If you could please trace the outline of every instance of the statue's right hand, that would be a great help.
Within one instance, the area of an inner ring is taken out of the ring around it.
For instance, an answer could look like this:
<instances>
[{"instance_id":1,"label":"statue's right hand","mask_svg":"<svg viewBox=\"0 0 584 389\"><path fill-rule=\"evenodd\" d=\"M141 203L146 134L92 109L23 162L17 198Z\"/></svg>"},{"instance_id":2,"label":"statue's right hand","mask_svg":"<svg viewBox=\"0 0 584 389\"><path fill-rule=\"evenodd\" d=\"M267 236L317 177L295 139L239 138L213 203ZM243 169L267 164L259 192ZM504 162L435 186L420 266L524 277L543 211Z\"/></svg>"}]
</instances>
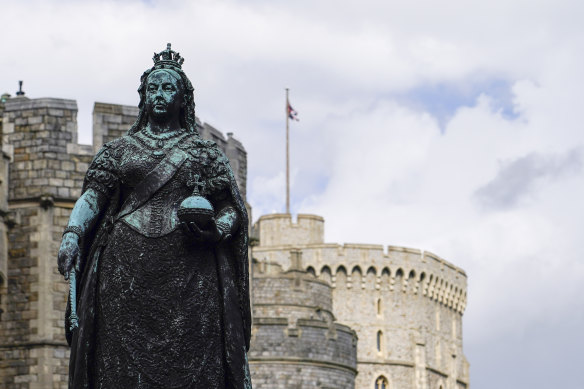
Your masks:
<instances>
[{"instance_id":1,"label":"statue's right hand","mask_svg":"<svg viewBox=\"0 0 584 389\"><path fill-rule=\"evenodd\" d=\"M79 256L80 258L79 238L77 234L71 232L67 232L63 237L59 251L58 256L58 269L60 273L65 276L66 281L69 277L69 274L74 265L77 271L79 270Z\"/></svg>"}]
</instances>

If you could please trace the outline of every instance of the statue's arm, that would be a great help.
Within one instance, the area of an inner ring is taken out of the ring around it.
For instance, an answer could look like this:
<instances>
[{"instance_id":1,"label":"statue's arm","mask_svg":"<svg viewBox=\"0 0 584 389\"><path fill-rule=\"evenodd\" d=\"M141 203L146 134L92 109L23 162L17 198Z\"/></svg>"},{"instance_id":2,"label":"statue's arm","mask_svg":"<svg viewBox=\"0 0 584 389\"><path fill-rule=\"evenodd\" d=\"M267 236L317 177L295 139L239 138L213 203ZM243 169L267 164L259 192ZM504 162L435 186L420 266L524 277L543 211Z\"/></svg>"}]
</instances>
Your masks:
<instances>
[{"instance_id":1,"label":"statue's arm","mask_svg":"<svg viewBox=\"0 0 584 389\"><path fill-rule=\"evenodd\" d=\"M74 264L79 271L80 250L79 245L80 240L84 239L86 235L92 232L96 223L107 204L107 199L106 195L89 187L81 196L76 203L72 211L67 228L65 230L59 251L58 258L58 267L59 271L67 279Z\"/></svg>"}]
</instances>

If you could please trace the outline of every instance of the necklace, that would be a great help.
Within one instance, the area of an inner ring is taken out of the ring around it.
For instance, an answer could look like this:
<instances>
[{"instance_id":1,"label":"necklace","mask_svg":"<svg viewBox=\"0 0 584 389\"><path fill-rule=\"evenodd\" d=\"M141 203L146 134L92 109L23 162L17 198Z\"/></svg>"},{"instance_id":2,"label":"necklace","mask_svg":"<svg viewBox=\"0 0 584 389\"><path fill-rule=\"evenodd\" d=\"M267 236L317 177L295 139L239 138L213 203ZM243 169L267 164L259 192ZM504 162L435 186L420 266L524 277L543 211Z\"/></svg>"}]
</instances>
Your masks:
<instances>
[{"instance_id":1,"label":"necklace","mask_svg":"<svg viewBox=\"0 0 584 389\"><path fill-rule=\"evenodd\" d=\"M167 143L166 141L181 135L185 132L182 128L180 129L162 133L158 134L154 133L148 128L145 129L140 132L145 136L151 140L155 142L157 148L162 149Z\"/></svg>"},{"instance_id":2,"label":"necklace","mask_svg":"<svg viewBox=\"0 0 584 389\"><path fill-rule=\"evenodd\" d=\"M135 139L148 149L152 150L152 156L156 158L160 158L164 156L166 150L175 146L189 134L183 129L177 130L167 133L155 134L145 129L135 134Z\"/></svg>"}]
</instances>

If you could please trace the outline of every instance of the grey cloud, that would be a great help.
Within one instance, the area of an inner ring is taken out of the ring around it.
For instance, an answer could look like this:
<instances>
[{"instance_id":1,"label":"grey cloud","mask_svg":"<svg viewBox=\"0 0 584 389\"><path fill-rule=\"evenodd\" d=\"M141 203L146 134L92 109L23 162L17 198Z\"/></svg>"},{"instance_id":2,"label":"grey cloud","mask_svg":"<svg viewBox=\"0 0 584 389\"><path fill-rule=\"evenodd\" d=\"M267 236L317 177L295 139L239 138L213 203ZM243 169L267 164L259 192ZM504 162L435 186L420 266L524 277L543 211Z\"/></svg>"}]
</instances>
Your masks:
<instances>
[{"instance_id":1,"label":"grey cloud","mask_svg":"<svg viewBox=\"0 0 584 389\"><path fill-rule=\"evenodd\" d=\"M583 152L582 148L577 148L560 155L554 154L531 153L525 156L503 164L495 178L484 186L475 191L474 196L476 201L484 208L498 210L513 208L523 199L533 193L539 183L547 181L551 182L566 175L574 174L580 172L582 168L582 160Z\"/></svg>"}]
</instances>

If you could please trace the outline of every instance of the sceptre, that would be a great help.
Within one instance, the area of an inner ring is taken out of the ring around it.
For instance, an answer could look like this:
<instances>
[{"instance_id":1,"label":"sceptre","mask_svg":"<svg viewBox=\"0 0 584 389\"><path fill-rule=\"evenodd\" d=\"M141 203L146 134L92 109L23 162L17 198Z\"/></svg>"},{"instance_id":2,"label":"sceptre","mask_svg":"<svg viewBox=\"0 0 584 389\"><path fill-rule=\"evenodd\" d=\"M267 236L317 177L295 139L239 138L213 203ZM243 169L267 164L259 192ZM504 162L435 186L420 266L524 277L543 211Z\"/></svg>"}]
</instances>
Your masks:
<instances>
[{"instance_id":1,"label":"sceptre","mask_svg":"<svg viewBox=\"0 0 584 389\"><path fill-rule=\"evenodd\" d=\"M78 318L76 311L76 272L75 268L72 268L69 274L69 282L70 290L69 292L71 312L69 317L70 321L70 331L73 331L74 329L79 327Z\"/></svg>"}]
</instances>

